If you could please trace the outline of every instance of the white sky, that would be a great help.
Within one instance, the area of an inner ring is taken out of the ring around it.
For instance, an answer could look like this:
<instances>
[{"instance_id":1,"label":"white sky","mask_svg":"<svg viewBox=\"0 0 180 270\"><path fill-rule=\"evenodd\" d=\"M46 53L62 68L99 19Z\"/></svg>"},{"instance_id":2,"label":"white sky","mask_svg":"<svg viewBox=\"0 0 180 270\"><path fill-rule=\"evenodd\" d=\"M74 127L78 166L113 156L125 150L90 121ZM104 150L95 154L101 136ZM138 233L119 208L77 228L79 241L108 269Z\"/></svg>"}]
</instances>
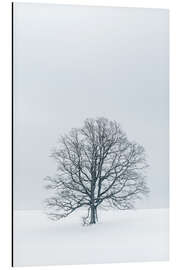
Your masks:
<instances>
[{"instance_id":1,"label":"white sky","mask_svg":"<svg viewBox=\"0 0 180 270\"><path fill-rule=\"evenodd\" d=\"M15 3L14 26L14 71L15 75L14 86L14 124L14 209L41 209L43 200L47 197L43 187L43 178L48 175L54 175L56 167L54 161L48 156L52 148L56 144L58 135L68 132L72 127L79 127L87 117L96 117L103 116L118 121L131 140L135 140L144 146L148 155L149 168L147 180L150 186L151 192L148 198L138 203L138 207L151 208L168 207L168 102L168 10L147 9L67 6L40 4L25 4Z\"/></svg>"}]
</instances>

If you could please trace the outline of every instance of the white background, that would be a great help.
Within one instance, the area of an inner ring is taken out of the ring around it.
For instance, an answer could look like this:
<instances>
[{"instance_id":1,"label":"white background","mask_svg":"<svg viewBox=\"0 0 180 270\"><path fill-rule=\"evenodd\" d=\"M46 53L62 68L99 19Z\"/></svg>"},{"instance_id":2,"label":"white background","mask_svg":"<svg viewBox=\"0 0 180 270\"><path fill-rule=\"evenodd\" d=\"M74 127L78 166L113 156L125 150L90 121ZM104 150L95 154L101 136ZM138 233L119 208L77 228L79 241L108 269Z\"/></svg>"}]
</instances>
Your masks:
<instances>
[{"instance_id":1,"label":"white background","mask_svg":"<svg viewBox=\"0 0 180 270\"><path fill-rule=\"evenodd\" d=\"M79 4L104 5L127 7L170 8L170 40L171 38L170 48L170 131L170 182L170 262L144 263L114 264L110 266L113 269L119 269L121 266L124 269L151 269L154 267L161 269L179 269L180 265L179 255L180 235L180 227L179 208L180 202L179 195L180 191L179 172L179 163L180 133L178 117L180 108L179 104L180 74L180 38L179 34L180 16L180 6L177 1L173 0L169 1L151 0L137 1L103 0L65 1L42 1L30 1L33 2L70 3ZM11 214L10 210L11 206L11 5L9 0L1 0L0 12L0 26L1 32L0 39L0 80L1 84L0 91L0 115L1 119L0 134L0 182L1 191L0 200L0 247L0 269L10 269L11 253ZM60 266L62 269L93 269L108 269L109 265L80 265L76 266ZM34 267L34 269L58 269L59 265L54 267ZM28 269L26 266L24 269Z\"/></svg>"}]
</instances>

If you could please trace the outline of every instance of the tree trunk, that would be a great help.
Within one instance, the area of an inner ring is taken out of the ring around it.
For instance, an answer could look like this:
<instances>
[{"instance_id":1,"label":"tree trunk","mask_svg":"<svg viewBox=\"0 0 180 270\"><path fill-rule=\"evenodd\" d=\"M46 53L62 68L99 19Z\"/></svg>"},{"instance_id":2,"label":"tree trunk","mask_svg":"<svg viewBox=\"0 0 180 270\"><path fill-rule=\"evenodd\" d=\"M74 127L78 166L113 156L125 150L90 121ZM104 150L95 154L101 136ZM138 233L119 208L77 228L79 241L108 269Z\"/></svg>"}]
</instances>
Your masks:
<instances>
[{"instance_id":1,"label":"tree trunk","mask_svg":"<svg viewBox=\"0 0 180 270\"><path fill-rule=\"evenodd\" d=\"M96 209L94 201L94 197L95 183L95 177L92 176L94 176L92 171L92 175L91 188L91 203L90 208L91 212L90 219L90 224L95 224L96 222Z\"/></svg>"},{"instance_id":2,"label":"tree trunk","mask_svg":"<svg viewBox=\"0 0 180 270\"><path fill-rule=\"evenodd\" d=\"M90 224L95 224L96 222L96 209L94 205L92 205L91 208L91 215Z\"/></svg>"}]
</instances>

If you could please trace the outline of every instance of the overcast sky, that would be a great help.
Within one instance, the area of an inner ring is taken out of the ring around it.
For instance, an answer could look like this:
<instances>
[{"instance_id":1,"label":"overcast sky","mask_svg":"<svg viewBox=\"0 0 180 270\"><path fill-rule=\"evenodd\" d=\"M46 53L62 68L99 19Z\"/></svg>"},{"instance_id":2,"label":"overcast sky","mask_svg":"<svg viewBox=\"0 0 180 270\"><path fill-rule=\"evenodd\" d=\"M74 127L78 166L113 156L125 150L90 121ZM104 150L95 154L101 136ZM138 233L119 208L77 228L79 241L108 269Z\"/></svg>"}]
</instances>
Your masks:
<instances>
[{"instance_id":1,"label":"overcast sky","mask_svg":"<svg viewBox=\"0 0 180 270\"><path fill-rule=\"evenodd\" d=\"M66 133L73 127L81 127L85 118L103 116L119 122L130 140L134 140L145 146L150 167L147 180L151 190L148 198L138 203L138 207L153 208L168 207L168 84L168 11L157 9L111 8L69 6L38 4L15 4L14 21L14 122L14 209L41 209L43 201L47 195L43 187L43 178L48 175L54 175L56 168L55 163L49 156L51 150L56 144L58 135Z\"/></svg>"}]
</instances>

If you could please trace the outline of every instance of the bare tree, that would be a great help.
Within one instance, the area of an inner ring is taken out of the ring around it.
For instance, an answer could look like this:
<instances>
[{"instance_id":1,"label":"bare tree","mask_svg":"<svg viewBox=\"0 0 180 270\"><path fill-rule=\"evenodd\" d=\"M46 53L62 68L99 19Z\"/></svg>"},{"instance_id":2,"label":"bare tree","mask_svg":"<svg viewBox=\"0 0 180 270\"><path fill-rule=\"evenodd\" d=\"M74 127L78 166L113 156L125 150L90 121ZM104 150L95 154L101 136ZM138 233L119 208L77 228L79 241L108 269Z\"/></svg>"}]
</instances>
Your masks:
<instances>
[{"instance_id":1,"label":"bare tree","mask_svg":"<svg viewBox=\"0 0 180 270\"><path fill-rule=\"evenodd\" d=\"M111 208L115 208L124 210L132 208L136 199L139 199L148 192L145 180L144 170L147 166L145 158L145 151L142 146L134 142L130 142L118 123L104 118L87 119L82 128L72 129L68 135L61 136L58 142L58 145L51 155L57 161L57 172L54 178L46 177L45 179L47 183L46 188L54 190L54 196L46 200L49 217L53 219L60 219L69 215L79 208L83 207L87 207L87 216L83 218L85 224L95 224L98 219L97 212L97 207Z\"/></svg>"}]
</instances>

